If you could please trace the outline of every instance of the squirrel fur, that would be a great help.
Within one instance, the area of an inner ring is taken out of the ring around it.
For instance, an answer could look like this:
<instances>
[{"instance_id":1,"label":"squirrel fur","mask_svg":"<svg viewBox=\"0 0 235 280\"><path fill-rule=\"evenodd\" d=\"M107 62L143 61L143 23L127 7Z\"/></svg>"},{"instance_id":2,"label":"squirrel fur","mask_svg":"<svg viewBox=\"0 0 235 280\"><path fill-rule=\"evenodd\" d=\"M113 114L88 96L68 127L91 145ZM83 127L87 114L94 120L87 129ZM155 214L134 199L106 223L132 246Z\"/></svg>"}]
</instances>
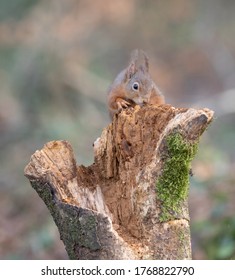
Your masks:
<instances>
[{"instance_id":1,"label":"squirrel fur","mask_svg":"<svg viewBox=\"0 0 235 280\"><path fill-rule=\"evenodd\" d=\"M108 90L107 100L109 112L112 119L115 114L128 107L137 104L141 106L145 103L150 104L157 104L157 105L165 103L164 97L152 79L149 73L149 60L147 56L144 51L140 50L134 50L131 55L131 59L128 67L121 71L117 76L114 81L110 86Z\"/></svg>"}]
</instances>

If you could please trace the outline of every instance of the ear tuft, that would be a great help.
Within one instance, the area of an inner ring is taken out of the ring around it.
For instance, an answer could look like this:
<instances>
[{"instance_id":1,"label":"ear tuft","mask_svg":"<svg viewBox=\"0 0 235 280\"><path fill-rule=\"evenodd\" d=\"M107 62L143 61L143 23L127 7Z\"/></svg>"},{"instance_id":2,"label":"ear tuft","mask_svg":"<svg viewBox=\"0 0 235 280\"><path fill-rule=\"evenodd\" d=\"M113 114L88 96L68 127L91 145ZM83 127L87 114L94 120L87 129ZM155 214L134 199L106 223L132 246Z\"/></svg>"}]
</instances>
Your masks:
<instances>
[{"instance_id":1,"label":"ear tuft","mask_svg":"<svg viewBox=\"0 0 235 280\"><path fill-rule=\"evenodd\" d=\"M126 79L131 79L133 75L137 72L137 69L134 61L131 61L128 67L127 66L126 75Z\"/></svg>"},{"instance_id":2,"label":"ear tuft","mask_svg":"<svg viewBox=\"0 0 235 280\"><path fill-rule=\"evenodd\" d=\"M146 54L143 50L139 49L136 49L132 51L131 56L131 62L134 62L136 69L140 69L145 72L148 72L149 70L149 60Z\"/></svg>"}]
</instances>

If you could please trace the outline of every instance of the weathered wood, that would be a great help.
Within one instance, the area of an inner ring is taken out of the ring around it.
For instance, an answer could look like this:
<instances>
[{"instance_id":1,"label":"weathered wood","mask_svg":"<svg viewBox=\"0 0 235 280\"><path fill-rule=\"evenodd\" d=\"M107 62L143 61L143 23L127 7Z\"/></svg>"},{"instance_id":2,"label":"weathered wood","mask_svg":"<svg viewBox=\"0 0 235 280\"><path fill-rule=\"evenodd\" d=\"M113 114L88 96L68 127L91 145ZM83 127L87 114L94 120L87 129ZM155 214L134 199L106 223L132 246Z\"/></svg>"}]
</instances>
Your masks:
<instances>
[{"instance_id":1,"label":"weathered wood","mask_svg":"<svg viewBox=\"0 0 235 280\"><path fill-rule=\"evenodd\" d=\"M168 105L154 106L147 105L141 108L138 106L122 111L102 133L101 137L96 140L94 144L95 159L93 164L89 167L77 166L70 143L63 141L53 141L46 144L43 149L34 153L25 169L25 176L29 178L32 185L49 209L59 230L61 238L71 259L191 259L191 250L188 205L187 200L188 196L190 164L195 154L199 138L212 120L213 112L208 109L181 109L172 107Z\"/></svg>"}]
</instances>

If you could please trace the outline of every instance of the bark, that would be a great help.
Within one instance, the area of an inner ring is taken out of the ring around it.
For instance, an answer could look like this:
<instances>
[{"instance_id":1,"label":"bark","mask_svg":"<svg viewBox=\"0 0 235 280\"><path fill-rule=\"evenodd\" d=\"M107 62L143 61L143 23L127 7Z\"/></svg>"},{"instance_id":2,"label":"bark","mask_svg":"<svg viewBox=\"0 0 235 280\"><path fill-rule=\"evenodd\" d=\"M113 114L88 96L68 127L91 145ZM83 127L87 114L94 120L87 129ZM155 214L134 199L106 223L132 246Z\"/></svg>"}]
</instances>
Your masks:
<instances>
[{"instance_id":1,"label":"bark","mask_svg":"<svg viewBox=\"0 0 235 280\"><path fill-rule=\"evenodd\" d=\"M138 106L122 111L119 115L114 117L113 122L104 129L101 136L94 142L94 163L87 167L76 165L71 145L65 141L53 141L46 144L43 149L34 153L25 169L25 176L29 179L32 186L47 205L60 233L61 238L71 259L191 259L190 227L189 226L188 199L190 163L195 154L199 138L212 120L213 112L208 109L181 109L172 107L168 105L154 106L147 105L141 108Z\"/></svg>"}]
</instances>

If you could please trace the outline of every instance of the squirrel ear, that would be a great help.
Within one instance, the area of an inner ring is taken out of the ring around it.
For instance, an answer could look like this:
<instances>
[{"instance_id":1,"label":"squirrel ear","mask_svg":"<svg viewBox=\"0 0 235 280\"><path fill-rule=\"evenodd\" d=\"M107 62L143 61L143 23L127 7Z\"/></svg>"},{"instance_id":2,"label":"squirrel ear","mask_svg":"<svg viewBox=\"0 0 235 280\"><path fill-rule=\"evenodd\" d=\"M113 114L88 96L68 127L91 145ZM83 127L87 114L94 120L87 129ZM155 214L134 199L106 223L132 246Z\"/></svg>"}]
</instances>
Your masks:
<instances>
[{"instance_id":1,"label":"squirrel ear","mask_svg":"<svg viewBox=\"0 0 235 280\"><path fill-rule=\"evenodd\" d=\"M138 55L138 60L139 68L144 72L148 72L149 70L149 61L148 57L144 51L143 50L139 50Z\"/></svg>"},{"instance_id":2,"label":"squirrel ear","mask_svg":"<svg viewBox=\"0 0 235 280\"><path fill-rule=\"evenodd\" d=\"M131 56L131 61L135 63L136 70L137 69L139 69L143 71L144 72L148 72L149 70L149 61L148 57L144 51L140 49L136 49L132 51Z\"/></svg>"},{"instance_id":3,"label":"squirrel ear","mask_svg":"<svg viewBox=\"0 0 235 280\"><path fill-rule=\"evenodd\" d=\"M132 76L139 70L140 70L145 73L149 71L149 60L145 52L142 50L140 50L136 49L132 51L131 56L131 60L129 66L128 66L125 74L125 78L126 80L131 79Z\"/></svg>"},{"instance_id":4,"label":"squirrel ear","mask_svg":"<svg viewBox=\"0 0 235 280\"><path fill-rule=\"evenodd\" d=\"M136 72L137 71L136 67L135 62L132 61L127 68L126 73L126 79L130 79Z\"/></svg>"},{"instance_id":5,"label":"squirrel ear","mask_svg":"<svg viewBox=\"0 0 235 280\"><path fill-rule=\"evenodd\" d=\"M145 52L143 52L144 60L145 67L148 73L149 69L149 60Z\"/></svg>"}]
</instances>

